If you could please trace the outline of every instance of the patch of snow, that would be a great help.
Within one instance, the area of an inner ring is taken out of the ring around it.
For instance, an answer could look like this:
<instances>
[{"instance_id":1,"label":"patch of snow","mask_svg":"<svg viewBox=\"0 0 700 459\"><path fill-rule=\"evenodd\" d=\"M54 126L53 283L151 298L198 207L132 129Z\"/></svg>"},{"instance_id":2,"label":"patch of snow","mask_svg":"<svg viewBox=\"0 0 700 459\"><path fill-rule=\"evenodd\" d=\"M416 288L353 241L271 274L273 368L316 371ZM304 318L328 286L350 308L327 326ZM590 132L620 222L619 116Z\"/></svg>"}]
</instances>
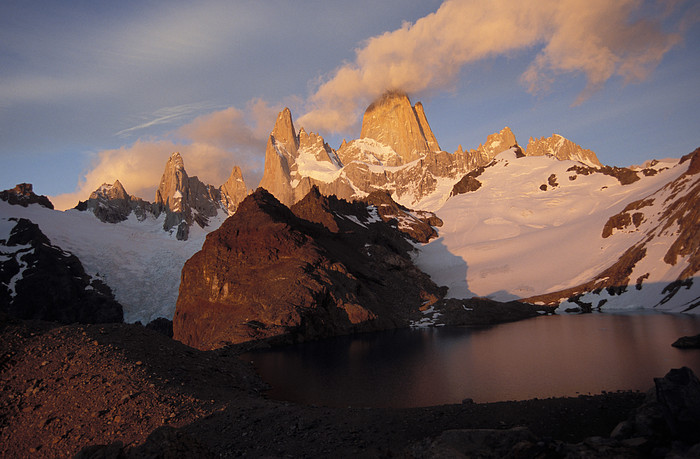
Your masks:
<instances>
[{"instance_id":1,"label":"patch of snow","mask_svg":"<svg viewBox=\"0 0 700 459\"><path fill-rule=\"evenodd\" d=\"M369 214L369 218L366 223L377 223L382 221L381 217L379 215L377 208L371 205L366 207Z\"/></svg>"},{"instance_id":2,"label":"patch of snow","mask_svg":"<svg viewBox=\"0 0 700 459\"><path fill-rule=\"evenodd\" d=\"M320 182L329 183L337 179L340 175L341 171L341 167L337 164L331 161L318 161L313 151L307 148L304 148L298 151L298 157L296 158L297 174L302 177L309 177ZM292 188L297 187L293 183Z\"/></svg>"}]
</instances>

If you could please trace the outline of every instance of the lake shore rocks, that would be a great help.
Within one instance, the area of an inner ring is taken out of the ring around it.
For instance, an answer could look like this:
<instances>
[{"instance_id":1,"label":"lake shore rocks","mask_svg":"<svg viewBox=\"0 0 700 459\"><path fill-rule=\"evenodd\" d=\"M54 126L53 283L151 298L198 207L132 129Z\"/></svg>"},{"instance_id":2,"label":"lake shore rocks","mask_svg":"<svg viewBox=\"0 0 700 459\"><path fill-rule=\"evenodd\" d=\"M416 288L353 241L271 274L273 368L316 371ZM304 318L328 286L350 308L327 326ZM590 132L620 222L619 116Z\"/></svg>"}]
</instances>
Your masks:
<instances>
[{"instance_id":1,"label":"lake shore rocks","mask_svg":"<svg viewBox=\"0 0 700 459\"><path fill-rule=\"evenodd\" d=\"M133 457L168 452L181 456L320 457L424 457L435 441L445 442L455 431L484 430L508 436L530 434L509 450L548 453L547 457L562 457L573 448L601 449L613 428L644 400L644 393L620 392L589 396L492 403L473 403L409 409L337 408L298 405L264 398L264 386L249 363L241 361L231 348L204 352L193 349L137 324L70 325L0 318L0 387L4 388L0 406L0 457L36 456ZM493 457L502 449L491 449L487 441L478 451L484 457ZM629 454L639 451L632 446L615 447Z\"/></svg>"}]
</instances>

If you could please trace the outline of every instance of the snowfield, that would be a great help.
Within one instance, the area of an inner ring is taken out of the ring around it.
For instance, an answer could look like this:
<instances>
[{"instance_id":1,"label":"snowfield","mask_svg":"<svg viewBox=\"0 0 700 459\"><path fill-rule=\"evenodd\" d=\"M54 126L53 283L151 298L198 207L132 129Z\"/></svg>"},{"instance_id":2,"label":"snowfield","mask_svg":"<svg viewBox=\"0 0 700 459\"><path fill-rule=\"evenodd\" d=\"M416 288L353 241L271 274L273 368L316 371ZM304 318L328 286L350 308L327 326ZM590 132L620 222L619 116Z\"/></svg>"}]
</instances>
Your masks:
<instances>
[{"instance_id":1,"label":"snowfield","mask_svg":"<svg viewBox=\"0 0 700 459\"><path fill-rule=\"evenodd\" d=\"M0 201L0 221L3 227L8 224L7 219L12 217L26 218L37 224L53 244L78 256L88 274L101 279L112 288L115 298L124 306L124 322L140 321L145 324L158 317L173 318L180 281L180 274L186 260L201 249L207 232L196 225L192 226L188 241L176 241L174 233L163 232L164 213L157 219L150 217L140 223L132 213L127 221L115 224L102 223L90 212L81 212L73 209L65 211L52 210L33 204L26 208ZM217 217L210 219L210 225L206 230L217 229L226 217L220 213Z\"/></svg>"},{"instance_id":2,"label":"snowfield","mask_svg":"<svg viewBox=\"0 0 700 459\"><path fill-rule=\"evenodd\" d=\"M616 262L625 251L655 229L665 200L675 191L661 187L683 175L689 164L667 159L653 165L656 175L639 174L641 179L624 187L616 178L598 173L583 175L567 169L582 163L541 156L517 158L513 149L500 154L476 179L483 184L477 191L449 197L456 180L440 179L435 192L416 203L399 202L414 209L434 211L445 223L438 230L439 237L424 245L416 244L415 263L439 285L449 286L448 298L482 296L504 301L558 291L587 282ZM138 221L133 213L127 221L115 224L101 222L90 212L50 210L35 204L25 208L0 201L0 239L7 237L14 224L9 217L27 218L37 224L52 243L78 256L88 274L101 279L112 288L116 298L123 306L125 321L146 323L158 317L173 318L183 263L201 248L207 233L219 227L227 216L221 211L204 230L193 224L187 241L180 241L162 229L165 216ZM662 260L677 232L673 227L657 235L630 277L632 283L624 295L611 296L605 291L585 296L583 300L598 303L605 300L603 309L633 309L655 307L663 296L661 290L688 265L684 258L671 267ZM609 218L623 210L628 203L654 195L654 204L641 209L646 218L638 228L615 230L610 237L602 238L602 231ZM301 171L320 179L331 179L337 174L336 165L302 154L300 164ZM690 289L681 289L673 300L656 309L679 312L700 297L700 281ZM649 273L642 290L634 289L634 279ZM565 302L558 308L562 312L576 305ZM375 209L371 208L373 219L379 219Z\"/></svg>"},{"instance_id":3,"label":"snowfield","mask_svg":"<svg viewBox=\"0 0 700 459\"><path fill-rule=\"evenodd\" d=\"M433 209L445 224L437 230L440 237L420 247L414 262L437 283L449 287L448 297L459 298L482 296L502 301L523 298L573 287L589 280L611 265L631 246L645 237L643 231L616 232L611 237L601 238L602 230L609 217L622 211L626 205L653 193L686 171L687 163L678 166L677 161L658 162L654 167L659 173L652 176L642 176L639 181L623 186L616 178L602 174L580 175L566 169L581 163L573 161L561 161L548 157L531 157L517 158L512 150L497 155L494 165L488 166L477 179L483 184L478 190L449 198L432 196L431 201L439 206ZM684 267L682 262L672 268L661 260L670 243L656 246L638 267L640 273L650 271L656 273L649 282L671 282ZM646 288L636 296L622 295L626 303L619 308L639 308L649 304L641 298L650 291ZM645 215L653 215L653 209L644 208ZM680 301L672 310L683 310ZM557 186L550 185L548 181L551 176ZM654 221L647 221L646 226L653 225Z\"/></svg>"}]
</instances>

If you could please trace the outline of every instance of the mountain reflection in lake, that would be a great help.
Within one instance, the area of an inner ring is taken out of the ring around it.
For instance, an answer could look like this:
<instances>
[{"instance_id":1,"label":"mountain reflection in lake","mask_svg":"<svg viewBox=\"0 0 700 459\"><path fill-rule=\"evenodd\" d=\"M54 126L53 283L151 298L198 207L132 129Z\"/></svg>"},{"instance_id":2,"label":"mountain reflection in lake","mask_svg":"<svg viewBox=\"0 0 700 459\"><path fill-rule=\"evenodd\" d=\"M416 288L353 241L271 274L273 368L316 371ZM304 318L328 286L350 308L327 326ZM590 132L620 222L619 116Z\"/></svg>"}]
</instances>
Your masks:
<instances>
[{"instance_id":1,"label":"mountain reflection in lake","mask_svg":"<svg viewBox=\"0 0 700 459\"><path fill-rule=\"evenodd\" d=\"M480 330L450 327L414 330L399 330L337 338L276 349L244 354L244 359L253 361L263 379L272 386L270 398L316 405L339 406L411 407L458 403L467 398L482 402L565 396L620 390L646 390L652 386L654 377L662 377L672 368L688 366L700 376L700 350L680 350L670 346L679 336L700 334L700 316L654 314L589 314L576 316L553 316L500 325Z\"/></svg>"}]
</instances>

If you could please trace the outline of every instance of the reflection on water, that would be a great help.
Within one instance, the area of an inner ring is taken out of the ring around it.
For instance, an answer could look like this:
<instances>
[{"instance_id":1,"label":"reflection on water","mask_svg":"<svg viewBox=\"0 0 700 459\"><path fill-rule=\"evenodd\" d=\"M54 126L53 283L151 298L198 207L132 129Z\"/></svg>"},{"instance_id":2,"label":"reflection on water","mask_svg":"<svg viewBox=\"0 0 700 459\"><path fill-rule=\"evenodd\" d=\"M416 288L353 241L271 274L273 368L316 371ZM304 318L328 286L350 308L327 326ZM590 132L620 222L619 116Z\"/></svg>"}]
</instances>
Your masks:
<instances>
[{"instance_id":1,"label":"reflection on water","mask_svg":"<svg viewBox=\"0 0 700 459\"><path fill-rule=\"evenodd\" d=\"M700 350L680 350L670 346L679 336L700 334L700 317L658 314L615 315L611 314L589 314L577 316L553 316L500 325L487 329L443 328L416 330L400 330L332 339L283 348L246 354L244 358L253 361L261 375L273 388L268 395L272 398L326 406L372 406L405 407L458 403L466 397L481 402L550 397L594 393L627 389L646 390L653 385L653 378L665 375L669 369L686 365L700 375Z\"/></svg>"}]
</instances>

